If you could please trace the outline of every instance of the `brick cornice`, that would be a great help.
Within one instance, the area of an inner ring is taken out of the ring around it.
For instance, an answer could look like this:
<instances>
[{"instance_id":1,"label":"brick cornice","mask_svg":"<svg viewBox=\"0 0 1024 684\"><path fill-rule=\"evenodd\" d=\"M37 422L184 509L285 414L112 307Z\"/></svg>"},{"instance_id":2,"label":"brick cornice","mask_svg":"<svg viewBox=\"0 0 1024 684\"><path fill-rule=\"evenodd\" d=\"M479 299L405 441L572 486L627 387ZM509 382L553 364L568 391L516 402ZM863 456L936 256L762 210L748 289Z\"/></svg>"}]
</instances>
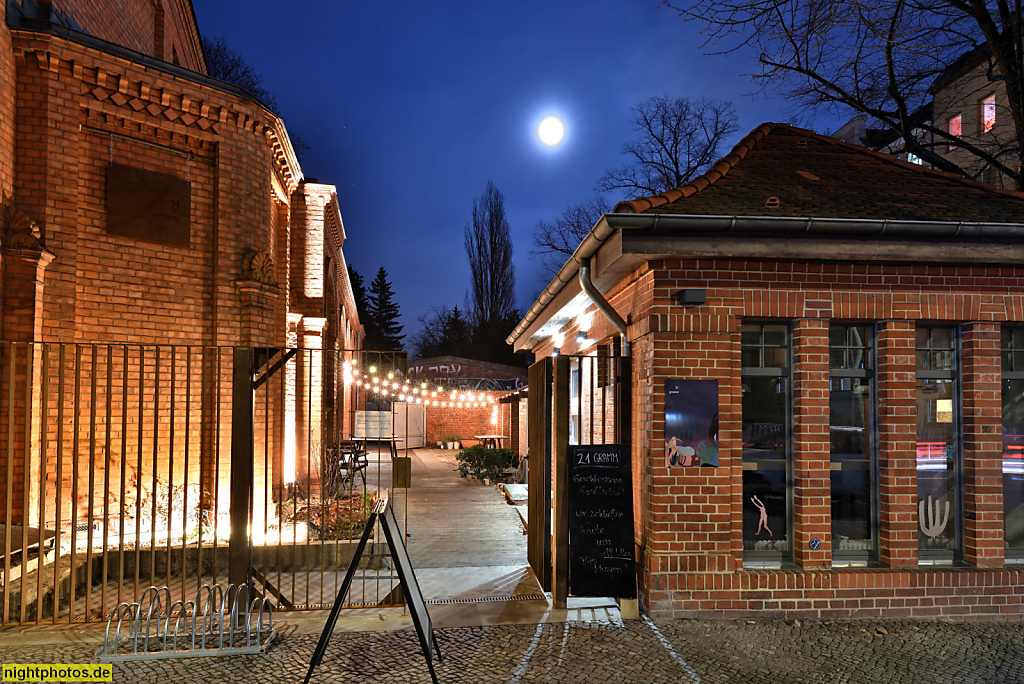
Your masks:
<instances>
[{"instance_id":1,"label":"brick cornice","mask_svg":"<svg viewBox=\"0 0 1024 684\"><path fill-rule=\"evenodd\" d=\"M291 194L303 176L282 119L258 104L205 83L192 82L145 65L117 58L102 51L55 36L30 32L12 31L15 56L20 64L33 64L62 78L78 79L83 85L83 107L97 109L108 115L158 126L179 128L180 132L190 131L224 135L228 126L243 130L266 140L271 150L277 171ZM170 83L174 86L156 86L156 82Z\"/></svg>"}]
</instances>

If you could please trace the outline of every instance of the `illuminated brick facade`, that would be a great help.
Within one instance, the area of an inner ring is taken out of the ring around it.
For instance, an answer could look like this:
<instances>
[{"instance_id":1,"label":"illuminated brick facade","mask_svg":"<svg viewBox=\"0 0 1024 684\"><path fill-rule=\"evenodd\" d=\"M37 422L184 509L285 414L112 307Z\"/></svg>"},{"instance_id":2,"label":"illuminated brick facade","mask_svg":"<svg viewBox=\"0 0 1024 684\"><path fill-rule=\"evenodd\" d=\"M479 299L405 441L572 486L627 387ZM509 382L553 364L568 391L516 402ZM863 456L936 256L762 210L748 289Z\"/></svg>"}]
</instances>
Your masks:
<instances>
[{"instance_id":1,"label":"illuminated brick facade","mask_svg":"<svg viewBox=\"0 0 1024 684\"><path fill-rule=\"evenodd\" d=\"M1024 195L985 189L980 184L917 168L791 127L766 125L756 130L706 176L663 195L621 204L594 227L601 243L590 242L595 281L627 324L633 366L632 439L635 533L641 600L653 614L668 616L903 616L1020 621L1023 570L1012 516L1018 515L1019 481L1014 429L1004 428L1005 384L1008 332L1024 326L1024 271L1016 265L1024 248ZM718 380L718 466L685 468L666 464L667 417L666 380ZM617 333L592 304L571 302L574 278L563 273L564 290L541 295L547 307L513 332L516 348L550 356L557 333L563 355L580 353L573 343L581 321L591 316L588 338L611 340ZM838 445L851 433L870 451L870 510L862 511L875 550L860 562L849 561L851 542L834 534L834 519L847 501L836 488L847 468ZM860 405L868 408L870 423L862 428L838 414L837 399L851 394L840 387L838 334L856 323L870 340L868 357L855 372L864 376ZM787 409L770 426L778 435L768 442L749 416L764 408L749 399L763 379ZM956 491L946 519L924 491L937 469ZM766 505L776 510L770 533L745 527L757 510L751 491L779 494ZM765 326L779 330L779 361L758 365L755 333ZM937 330L955 341L946 352L928 352L929 331ZM938 402L929 395L940 382L956 383L958 395ZM681 304L680 291L704 290L702 304ZM933 551L944 533L950 540L944 556ZM927 363L949 363L949 380ZM938 436L940 428L956 432L953 440Z\"/></svg>"}]
</instances>

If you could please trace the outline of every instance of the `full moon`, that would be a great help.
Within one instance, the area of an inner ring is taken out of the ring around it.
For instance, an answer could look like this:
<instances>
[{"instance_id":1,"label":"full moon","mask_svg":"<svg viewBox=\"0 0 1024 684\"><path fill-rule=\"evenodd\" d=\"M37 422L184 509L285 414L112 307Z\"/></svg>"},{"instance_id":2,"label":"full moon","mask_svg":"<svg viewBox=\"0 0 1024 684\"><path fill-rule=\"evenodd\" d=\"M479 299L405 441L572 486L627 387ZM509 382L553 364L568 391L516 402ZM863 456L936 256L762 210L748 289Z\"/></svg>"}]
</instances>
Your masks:
<instances>
[{"instance_id":1,"label":"full moon","mask_svg":"<svg viewBox=\"0 0 1024 684\"><path fill-rule=\"evenodd\" d=\"M565 129L563 122L558 118L554 116L548 116L541 120L537 128L537 133L538 137L543 144L549 146L554 146L558 144L564 139Z\"/></svg>"}]
</instances>

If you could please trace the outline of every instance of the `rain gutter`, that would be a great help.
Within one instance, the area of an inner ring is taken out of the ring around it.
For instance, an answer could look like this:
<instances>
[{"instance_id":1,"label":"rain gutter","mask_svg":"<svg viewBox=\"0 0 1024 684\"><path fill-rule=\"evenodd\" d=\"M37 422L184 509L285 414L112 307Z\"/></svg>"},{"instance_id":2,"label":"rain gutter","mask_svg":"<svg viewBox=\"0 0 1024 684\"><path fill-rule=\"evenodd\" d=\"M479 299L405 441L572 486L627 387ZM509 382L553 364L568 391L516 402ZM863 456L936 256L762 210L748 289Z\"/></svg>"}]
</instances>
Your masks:
<instances>
[{"instance_id":1,"label":"rain gutter","mask_svg":"<svg viewBox=\"0 0 1024 684\"><path fill-rule=\"evenodd\" d=\"M587 295L599 310L612 324L621 335L621 355L627 358L630 354L630 347L627 337L626 323L592 282L590 271L590 257L582 259L579 268L579 281L581 288Z\"/></svg>"},{"instance_id":2,"label":"rain gutter","mask_svg":"<svg viewBox=\"0 0 1024 684\"><path fill-rule=\"evenodd\" d=\"M693 215L639 214L604 214L591 230L548 286L542 291L535 302L505 341L509 344L514 344L566 285L575 279L584 261L589 260L617 230L647 230L680 231L695 234L782 236L806 235L858 237L972 239L990 240L1012 238L1024 242L1024 224L953 221L922 221L867 219Z\"/></svg>"}]
</instances>

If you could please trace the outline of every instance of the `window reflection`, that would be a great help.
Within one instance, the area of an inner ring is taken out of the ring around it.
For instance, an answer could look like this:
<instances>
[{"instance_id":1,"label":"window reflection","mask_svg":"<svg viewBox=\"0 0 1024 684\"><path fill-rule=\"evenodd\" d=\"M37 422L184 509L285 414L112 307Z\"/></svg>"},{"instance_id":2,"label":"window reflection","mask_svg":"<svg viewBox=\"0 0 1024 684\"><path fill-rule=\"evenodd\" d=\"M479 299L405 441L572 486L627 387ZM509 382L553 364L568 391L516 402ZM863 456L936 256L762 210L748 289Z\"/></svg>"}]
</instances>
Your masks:
<instances>
[{"instance_id":1,"label":"window reflection","mask_svg":"<svg viewBox=\"0 0 1024 684\"><path fill-rule=\"evenodd\" d=\"M746 552L760 553L780 560L789 549L789 437L788 326L779 325L744 324L742 328L742 358L744 364L742 382L743 460L743 547Z\"/></svg>"},{"instance_id":2,"label":"window reflection","mask_svg":"<svg viewBox=\"0 0 1024 684\"><path fill-rule=\"evenodd\" d=\"M1024 557L1024 328L1003 329L1002 336L1002 404L1003 438L1002 466L1004 521L1004 539L1008 557Z\"/></svg>"},{"instance_id":3,"label":"window reflection","mask_svg":"<svg viewBox=\"0 0 1024 684\"><path fill-rule=\"evenodd\" d=\"M958 549L958 516L959 464L958 433L959 413L956 384L958 379L954 330L947 328L920 327L917 331L917 380L916 387L917 431L916 461L917 465L919 549L921 560L951 560Z\"/></svg>"},{"instance_id":4,"label":"window reflection","mask_svg":"<svg viewBox=\"0 0 1024 684\"><path fill-rule=\"evenodd\" d=\"M873 451L871 357L870 330L867 326L830 326L830 469L833 564L840 565L846 562L867 561L875 557Z\"/></svg>"}]
</instances>

